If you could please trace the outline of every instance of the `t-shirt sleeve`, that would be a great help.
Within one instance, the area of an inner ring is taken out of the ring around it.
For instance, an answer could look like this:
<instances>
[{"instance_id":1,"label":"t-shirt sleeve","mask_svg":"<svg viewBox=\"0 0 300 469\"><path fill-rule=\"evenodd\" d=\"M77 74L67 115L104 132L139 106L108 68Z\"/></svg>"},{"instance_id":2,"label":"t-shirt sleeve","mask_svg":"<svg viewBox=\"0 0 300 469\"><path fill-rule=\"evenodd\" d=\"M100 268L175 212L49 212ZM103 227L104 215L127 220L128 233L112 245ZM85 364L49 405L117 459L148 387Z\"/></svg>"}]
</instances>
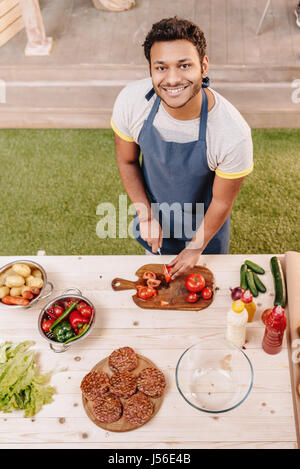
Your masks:
<instances>
[{"instance_id":1,"label":"t-shirt sleeve","mask_svg":"<svg viewBox=\"0 0 300 469\"><path fill-rule=\"evenodd\" d=\"M251 173L253 169L253 148L252 139L250 135L249 137L245 137L237 144L231 149L229 149L222 159L217 165L215 172L218 176L228 179L234 179L238 178L243 177Z\"/></svg>"},{"instance_id":2,"label":"t-shirt sleeve","mask_svg":"<svg viewBox=\"0 0 300 469\"><path fill-rule=\"evenodd\" d=\"M119 94L114 104L112 117L111 120L111 126L114 132L125 141L133 142L135 140L131 134L129 122L130 120L130 103L128 99L128 93L125 87Z\"/></svg>"}]
</instances>

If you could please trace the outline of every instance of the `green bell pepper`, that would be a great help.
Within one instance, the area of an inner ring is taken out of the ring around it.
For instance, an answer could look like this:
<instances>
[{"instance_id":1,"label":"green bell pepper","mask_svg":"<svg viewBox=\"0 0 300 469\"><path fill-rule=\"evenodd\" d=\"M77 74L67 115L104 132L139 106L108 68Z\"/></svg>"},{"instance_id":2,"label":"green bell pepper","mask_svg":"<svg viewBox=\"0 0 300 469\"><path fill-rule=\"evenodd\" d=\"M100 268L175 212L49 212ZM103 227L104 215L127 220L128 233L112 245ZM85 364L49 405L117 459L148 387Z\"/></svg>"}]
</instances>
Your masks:
<instances>
[{"instance_id":1,"label":"green bell pepper","mask_svg":"<svg viewBox=\"0 0 300 469\"><path fill-rule=\"evenodd\" d=\"M64 321L65 322L62 322L54 328L53 332L54 340L58 341L59 342L65 342L69 339L73 337L75 335L73 330L70 324Z\"/></svg>"}]
</instances>

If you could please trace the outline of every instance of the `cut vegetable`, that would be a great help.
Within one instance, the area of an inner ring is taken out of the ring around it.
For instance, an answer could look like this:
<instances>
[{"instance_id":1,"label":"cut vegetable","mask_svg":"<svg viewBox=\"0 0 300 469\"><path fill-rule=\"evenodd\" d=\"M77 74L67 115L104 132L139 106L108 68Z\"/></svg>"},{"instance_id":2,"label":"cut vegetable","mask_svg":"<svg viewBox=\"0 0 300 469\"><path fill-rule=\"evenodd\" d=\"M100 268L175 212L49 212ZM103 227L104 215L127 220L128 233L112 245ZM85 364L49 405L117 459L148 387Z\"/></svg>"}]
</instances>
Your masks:
<instances>
[{"instance_id":1,"label":"cut vegetable","mask_svg":"<svg viewBox=\"0 0 300 469\"><path fill-rule=\"evenodd\" d=\"M271 271L273 276L275 295L274 302L274 306L280 305L284 308L286 304L286 289L285 280L280 261L280 260L275 256L270 259Z\"/></svg>"}]
</instances>

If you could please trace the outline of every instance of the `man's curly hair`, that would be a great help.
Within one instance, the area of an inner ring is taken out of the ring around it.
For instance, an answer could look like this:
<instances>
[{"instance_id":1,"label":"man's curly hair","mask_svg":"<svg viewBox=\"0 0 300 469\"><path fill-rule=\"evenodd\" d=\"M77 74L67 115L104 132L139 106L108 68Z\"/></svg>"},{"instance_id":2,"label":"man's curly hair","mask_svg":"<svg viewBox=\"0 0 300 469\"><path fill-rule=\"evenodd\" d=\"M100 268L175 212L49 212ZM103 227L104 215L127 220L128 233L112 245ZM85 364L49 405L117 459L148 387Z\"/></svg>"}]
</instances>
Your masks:
<instances>
[{"instance_id":1,"label":"man's curly hair","mask_svg":"<svg viewBox=\"0 0 300 469\"><path fill-rule=\"evenodd\" d=\"M143 44L145 56L150 65L150 52L151 48L155 42L170 41L184 39L190 41L197 49L200 59L200 63L202 64L206 51L207 46L205 37L203 32L196 24L184 19L180 19L175 16L175 17L163 19L152 25L152 28L147 35Z\"/></svg>"}]
</instances>

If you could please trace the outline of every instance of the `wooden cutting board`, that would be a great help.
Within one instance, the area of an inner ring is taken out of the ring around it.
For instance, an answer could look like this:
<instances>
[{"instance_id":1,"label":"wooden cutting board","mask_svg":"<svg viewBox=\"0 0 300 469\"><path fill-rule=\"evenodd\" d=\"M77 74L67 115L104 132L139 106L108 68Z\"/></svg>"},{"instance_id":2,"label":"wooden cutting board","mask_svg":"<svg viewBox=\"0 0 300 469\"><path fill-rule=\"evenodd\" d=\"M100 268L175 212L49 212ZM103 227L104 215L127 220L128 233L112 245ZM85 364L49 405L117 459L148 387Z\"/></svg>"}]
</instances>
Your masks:
<instances>
[{"instance_id":1,"label":"wooden cutting board","mask_svg":"<svg viewBox=\"0 0 300 469\"><path fill-rule=\"evenodd\" d=\"M117 421L112 423L104 423L97 420L93 413L92 402L88 400L82 395L82 400L84 409L87 415L94 424L103 429L113 432L125 432L133 430L142 426L143 425L136 425L129 423L122 414L121 418ZM152 361L145 357L141 355L137 354L138 360L138 365L136 369L131 372L137 377L144 368L149 367L158 368ZM92 369L91 371L104 371L110 378L113 373L110 368L108 362L108 356L106 358L97 363ZM161 397L157 398L149 398L153 404L153 413L150 419L146 423L152 419L157 413L162 404L164 397L164 393ZM120 398L122 405L124 404L125 400L126 399Z\"/></svg>"},{"instance_id":2,"label":"wooden cutting board","mask_svg":"<svg viewBox=\"0 0 300 469\"><path fill-rule=\"evenodd\" d=\"M128 290L133 289L136 293L132 296L133 300L139 307L147 309L185 310L201 310L208 307L213 302L215 293L215 280L213 274L208 268L201 266L195 266L190 273L198 273L202 274L206 282L206 286L212 290L213 294L209 300L205 300L201 298L195 303L189 303L185 300L188 293L185 286L185 279L188 273L180 276L168 284L164 281L163 264L147 264L139 268L135 274L138 278L137 282L119 278L112 279L112 287L115 291ZM158 295L147 300L143 300L137 296L137 286L146 283L143 279L143 273L148 270L153 271L162 282L158 290Z\"/></svg>"}]
</instances>

